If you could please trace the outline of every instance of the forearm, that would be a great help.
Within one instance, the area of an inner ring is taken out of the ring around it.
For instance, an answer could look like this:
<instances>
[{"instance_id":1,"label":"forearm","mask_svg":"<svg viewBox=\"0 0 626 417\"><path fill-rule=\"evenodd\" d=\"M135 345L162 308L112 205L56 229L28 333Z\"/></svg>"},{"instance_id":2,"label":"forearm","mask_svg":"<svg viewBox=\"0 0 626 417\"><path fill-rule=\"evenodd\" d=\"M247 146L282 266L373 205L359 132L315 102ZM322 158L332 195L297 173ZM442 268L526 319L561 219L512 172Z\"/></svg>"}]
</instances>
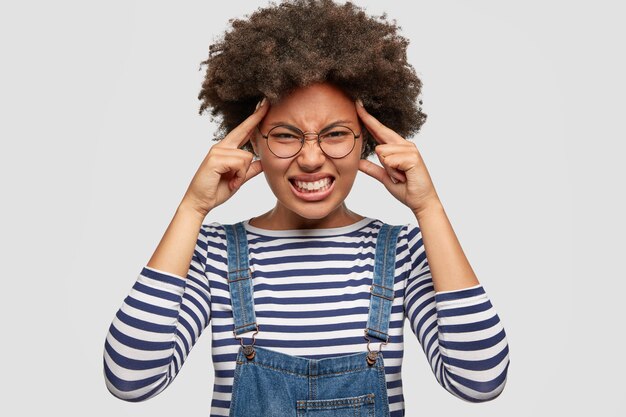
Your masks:
<instances>
[{"instance_id":1,"label":"forearm","mask_svg":"<svg viewBox=\"0 0 626 417\"><path fill-rule=\"evenodd\" d=\"M127 401L142 401L157 395L170 384L179 368L175 364L183 362L177 353L183 346L179 337L181 303L186 289L185 280L144 267L132 289L113 319L106 338L104 353L104 371L106 386L114 396Z\"/></svg>"},{"instance_id":2,"label":"forearm","mask_svg":"<svg viewBox=\"0 0 626 417\"><path fill-rule=\"evenodd\" d=\"M197 251L192 260L189 275L185 279L144 267L129 294L114 317L105 341L104 358L104 370L106 386L114 396L127 401L142 401L154 397L169 386L185 362L188 355L210 320L210 294L205 276L197 272L204 269L204 259ZM198 236L198 246L204 246L204 233Z\"/></svg>"},{"instance_id":3,"label":"forearm","mask_svg":"<svg viewBox=\"0 0 626 417\"><path fill-rule=\"evenodd\" d=\"M479 282L466 257L446 214L442 203L438 200L420 211L414 212L417 221L420 228L434 287L436 292L456 290L478 285Z\"/></svg>"},{"instance_id":4,"label":"forearm","mask_svg":"<svg viewBox=\"0 0 626 417\"><path fill-rule=\"evenodd\" d=\"M142 401L152 397L163 391L171 382L184 363L190 351L210 321L211 315L211 297L206 272L206 256L208 249L207 232L202 226L196 238L195 248L185 274L173 274L145 265L131 290L113 319L105 343L104 362L105 378L109 391L117 397L129 401Z\"/></svg>"},{"instance_id":5,"label":"forearm","mask_svg":"<svg viewBox=\"0 0 626 417\"><path fill-rule=\"evenodd\" d=\"M188 207L182 202L177 209L174 216L155 251L147 265L152 268L182 277L186 277L188 273L190 264L200 229L205 217L193 209Z\"/></svg>"},{"instance_id":6,"label":"forearm","mask_svg":"<svg viewBox=\"0 0 626 417\"><path fill-rule=\"evenodd\" d=\"M438 382L448 391L456 396L472 402L488 401L497 397L503 391L508 367L508 344L503 326L483 287L479 284L456 290L435 292L432 274L425 249L422 230L410 224L407 230L406 240L411 254L404 296L404 311L433 371Z\"/></svg>"},{"instance_id":7,"label":"forearm","mask_svg":"<svg viewBox=\"0 0 626 417\"><path fill-rule=\"evenodd\" d=\"M446 293L440 293L435 296L437 315L437 343L434 349L437 355L441 356L440 360L435 361L435 372L441 385L454 395L471 402L479 402L492 400L499 396L505 387L509 363L509 347L505 331L498 315L482 286Z\"/></svg>"}]
</instances>

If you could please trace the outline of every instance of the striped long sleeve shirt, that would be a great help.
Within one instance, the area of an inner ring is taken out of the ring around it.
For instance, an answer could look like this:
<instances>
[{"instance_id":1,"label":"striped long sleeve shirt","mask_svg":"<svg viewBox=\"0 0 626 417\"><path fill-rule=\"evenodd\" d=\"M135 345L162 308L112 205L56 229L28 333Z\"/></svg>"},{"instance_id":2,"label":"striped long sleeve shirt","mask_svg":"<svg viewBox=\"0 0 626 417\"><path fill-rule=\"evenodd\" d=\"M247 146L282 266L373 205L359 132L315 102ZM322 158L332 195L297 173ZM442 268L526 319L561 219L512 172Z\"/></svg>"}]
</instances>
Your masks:
<instances>
[{"instance_id":1,"label":"striped long sleeve shirt","mask_svg":"<svg viewBox=\"0 0 626 417\"><path fill-rule=\"evenodd\" d=\"M253 271L254 304L259 330L254 344L292 355L315 359L367 351L367 341L363 335L367 324L376 237L382 224L378 219L366 218L354 224L340 228L278 231L261 229L244 222L248 239L250 265ZM107 387L114 396L127 401L143 401L159 394L172 383L201 334L211 324L212 358L215 374L210 416L227 416L229 411L236 357L240 344L233 336L233 321L227 277L226 237L223 226L217 223L202 224L187 276L183 277L145 266L115 316L107 334L104 349L104 374ZM509 350L504 328L482 285L451 291L435 292L419 225L408 224L403 226L398 239L393 301L389 327L390 339L383 349L385 371L391 417L404 416L404 402L401 369L404 347L404 319L408 320L438 383L453 395L469 402L480 402L495 399L504 390L509 362ZM248 344L252 333L242 335Z\"/></svg>"}]
</instances>

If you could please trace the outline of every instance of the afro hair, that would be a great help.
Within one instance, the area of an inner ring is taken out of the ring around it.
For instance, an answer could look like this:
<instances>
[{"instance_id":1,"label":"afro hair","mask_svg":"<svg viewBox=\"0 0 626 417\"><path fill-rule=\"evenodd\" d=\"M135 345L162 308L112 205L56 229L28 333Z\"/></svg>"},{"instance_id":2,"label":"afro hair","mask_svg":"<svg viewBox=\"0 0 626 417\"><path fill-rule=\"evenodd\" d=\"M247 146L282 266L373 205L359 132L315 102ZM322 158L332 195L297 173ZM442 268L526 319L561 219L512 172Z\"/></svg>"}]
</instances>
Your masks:
<instances>
[{"instance_id":1,"label":"afro hair","mask_svg":"<svg viewBox=\"0 0 626 417\"><path fill-rule=\"evenodd\" d=\"M388 22L386 13L379 17L368 16L364 10L350 2L338 4L330 0L286 0L277 5L272 2L266 8L260 8L244 19L229 19L230 26L209 49L209 57L199 65L207 65L205 77L198 98L201 102L199 114L210 108L212 119L219 122L219 130L215 140L220 140L253 112L258 101L264 96L273 104L297 88L320 82L330 82L342 89L353 100L360 98L370 114L405 138L418 133L427 116L422 111L420 98L422 83L411 64L407 63L406 48L410 42L398 33L401 29L395 22ZM372 154L376 143L366 130L362 159ZM243 148L251 151L250 143L246 143Z\"/></svg>"}]
</instances>

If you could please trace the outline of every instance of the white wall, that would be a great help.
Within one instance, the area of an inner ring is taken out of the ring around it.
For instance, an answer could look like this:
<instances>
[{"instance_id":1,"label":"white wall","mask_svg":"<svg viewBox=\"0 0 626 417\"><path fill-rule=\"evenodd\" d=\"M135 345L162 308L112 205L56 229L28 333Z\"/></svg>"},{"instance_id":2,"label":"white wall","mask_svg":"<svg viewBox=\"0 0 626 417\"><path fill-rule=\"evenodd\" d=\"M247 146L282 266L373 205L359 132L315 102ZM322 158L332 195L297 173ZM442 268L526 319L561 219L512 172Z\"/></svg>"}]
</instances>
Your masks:
<instances>
[{"instance_id":1,"label":"white wall","mask_svg":"<svg viewBox=\"0 0 626 417\"><path fill-rule=\"evenodd\" d=\"M505 325L510 345L511 363L507 388L496 401L471 405L453 397L438 385L408 326L403 377L407 415L521 416L534 415L616 415L623 404L624 342L622 318L624 293L624 110L625 82L623 6L619 2L543 1L529 0L522 2L482 1L354 1L375 15L387 11L411 41L408 57L424 81L424 109L430 118L415 139L463 248ZM207 57L209 44L227 27L227 20L253 11L267 2L233 0L226 2L107 1L90 3L74 1L3 3L0 7L0 115L2 203L1 229L4 333L2 346L4 390L2 408L15 410L9 415L171 416L184 410L185 416L209 416L212 381L209 335L203 335L173 385L153 400L138 404L122 402L107 393L102 373L102 350L108 325L141 269L151 256L200 162L212 144L214 128L207 115L199 116L197 96L203 76L198 64ZM398 223L413 221L412 215L379 184L360 173L348 203L354 211ZM273 205L273 196L261 174L206 220L227 222L255 216ZM261 190L254 199L243 191L247 187Z\"/></svg>"}]
</instances>

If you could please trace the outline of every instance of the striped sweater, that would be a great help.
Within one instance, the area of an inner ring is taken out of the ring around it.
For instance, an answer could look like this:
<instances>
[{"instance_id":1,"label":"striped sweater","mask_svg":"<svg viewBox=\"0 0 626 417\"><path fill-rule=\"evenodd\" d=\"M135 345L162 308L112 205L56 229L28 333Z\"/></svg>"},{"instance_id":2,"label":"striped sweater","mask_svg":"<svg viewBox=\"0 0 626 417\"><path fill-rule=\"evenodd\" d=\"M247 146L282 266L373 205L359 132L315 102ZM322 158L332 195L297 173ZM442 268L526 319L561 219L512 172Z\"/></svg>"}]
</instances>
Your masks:
<instances>
[{"instance_id":1,"label":"striped sweater","mask_svg":"<svg viewBox=\"0 0 626 417\"><path fill-rule=\"evenodd\" d=\"M249 245L250 265L253 271L254 302L259 331L255 344L292 355L316 359L367 351L367 342L363 333L367 324L376 237L382 223L378 219L366 218L349 226L327 229L273 231L257 228L244 221ZM187 278L144 266L113 320L106 338L104 350L104 374L107 387L114 396L127 401L143 401L160 393L173 381L202 332L211 324L213 362L215 373L210 416L228 416L236 357L240 342L233 336L233 319L226 276L227 264L225 231L220 223L208 223L201 226ZM482 285L453 291L435 292L419 225L407 224L401 230L397 244L394 295L389 328L390 341L382 348L391 416L404 416L404 402L401 376L404 320L409 320L411 330L417 338L439 384L453 395L470 402L488 401L498 396L504 388L509 364L509 351L505 331ZM250 332L243 335L245 343L250 343Z\"/></svg>"}]
</instances>

